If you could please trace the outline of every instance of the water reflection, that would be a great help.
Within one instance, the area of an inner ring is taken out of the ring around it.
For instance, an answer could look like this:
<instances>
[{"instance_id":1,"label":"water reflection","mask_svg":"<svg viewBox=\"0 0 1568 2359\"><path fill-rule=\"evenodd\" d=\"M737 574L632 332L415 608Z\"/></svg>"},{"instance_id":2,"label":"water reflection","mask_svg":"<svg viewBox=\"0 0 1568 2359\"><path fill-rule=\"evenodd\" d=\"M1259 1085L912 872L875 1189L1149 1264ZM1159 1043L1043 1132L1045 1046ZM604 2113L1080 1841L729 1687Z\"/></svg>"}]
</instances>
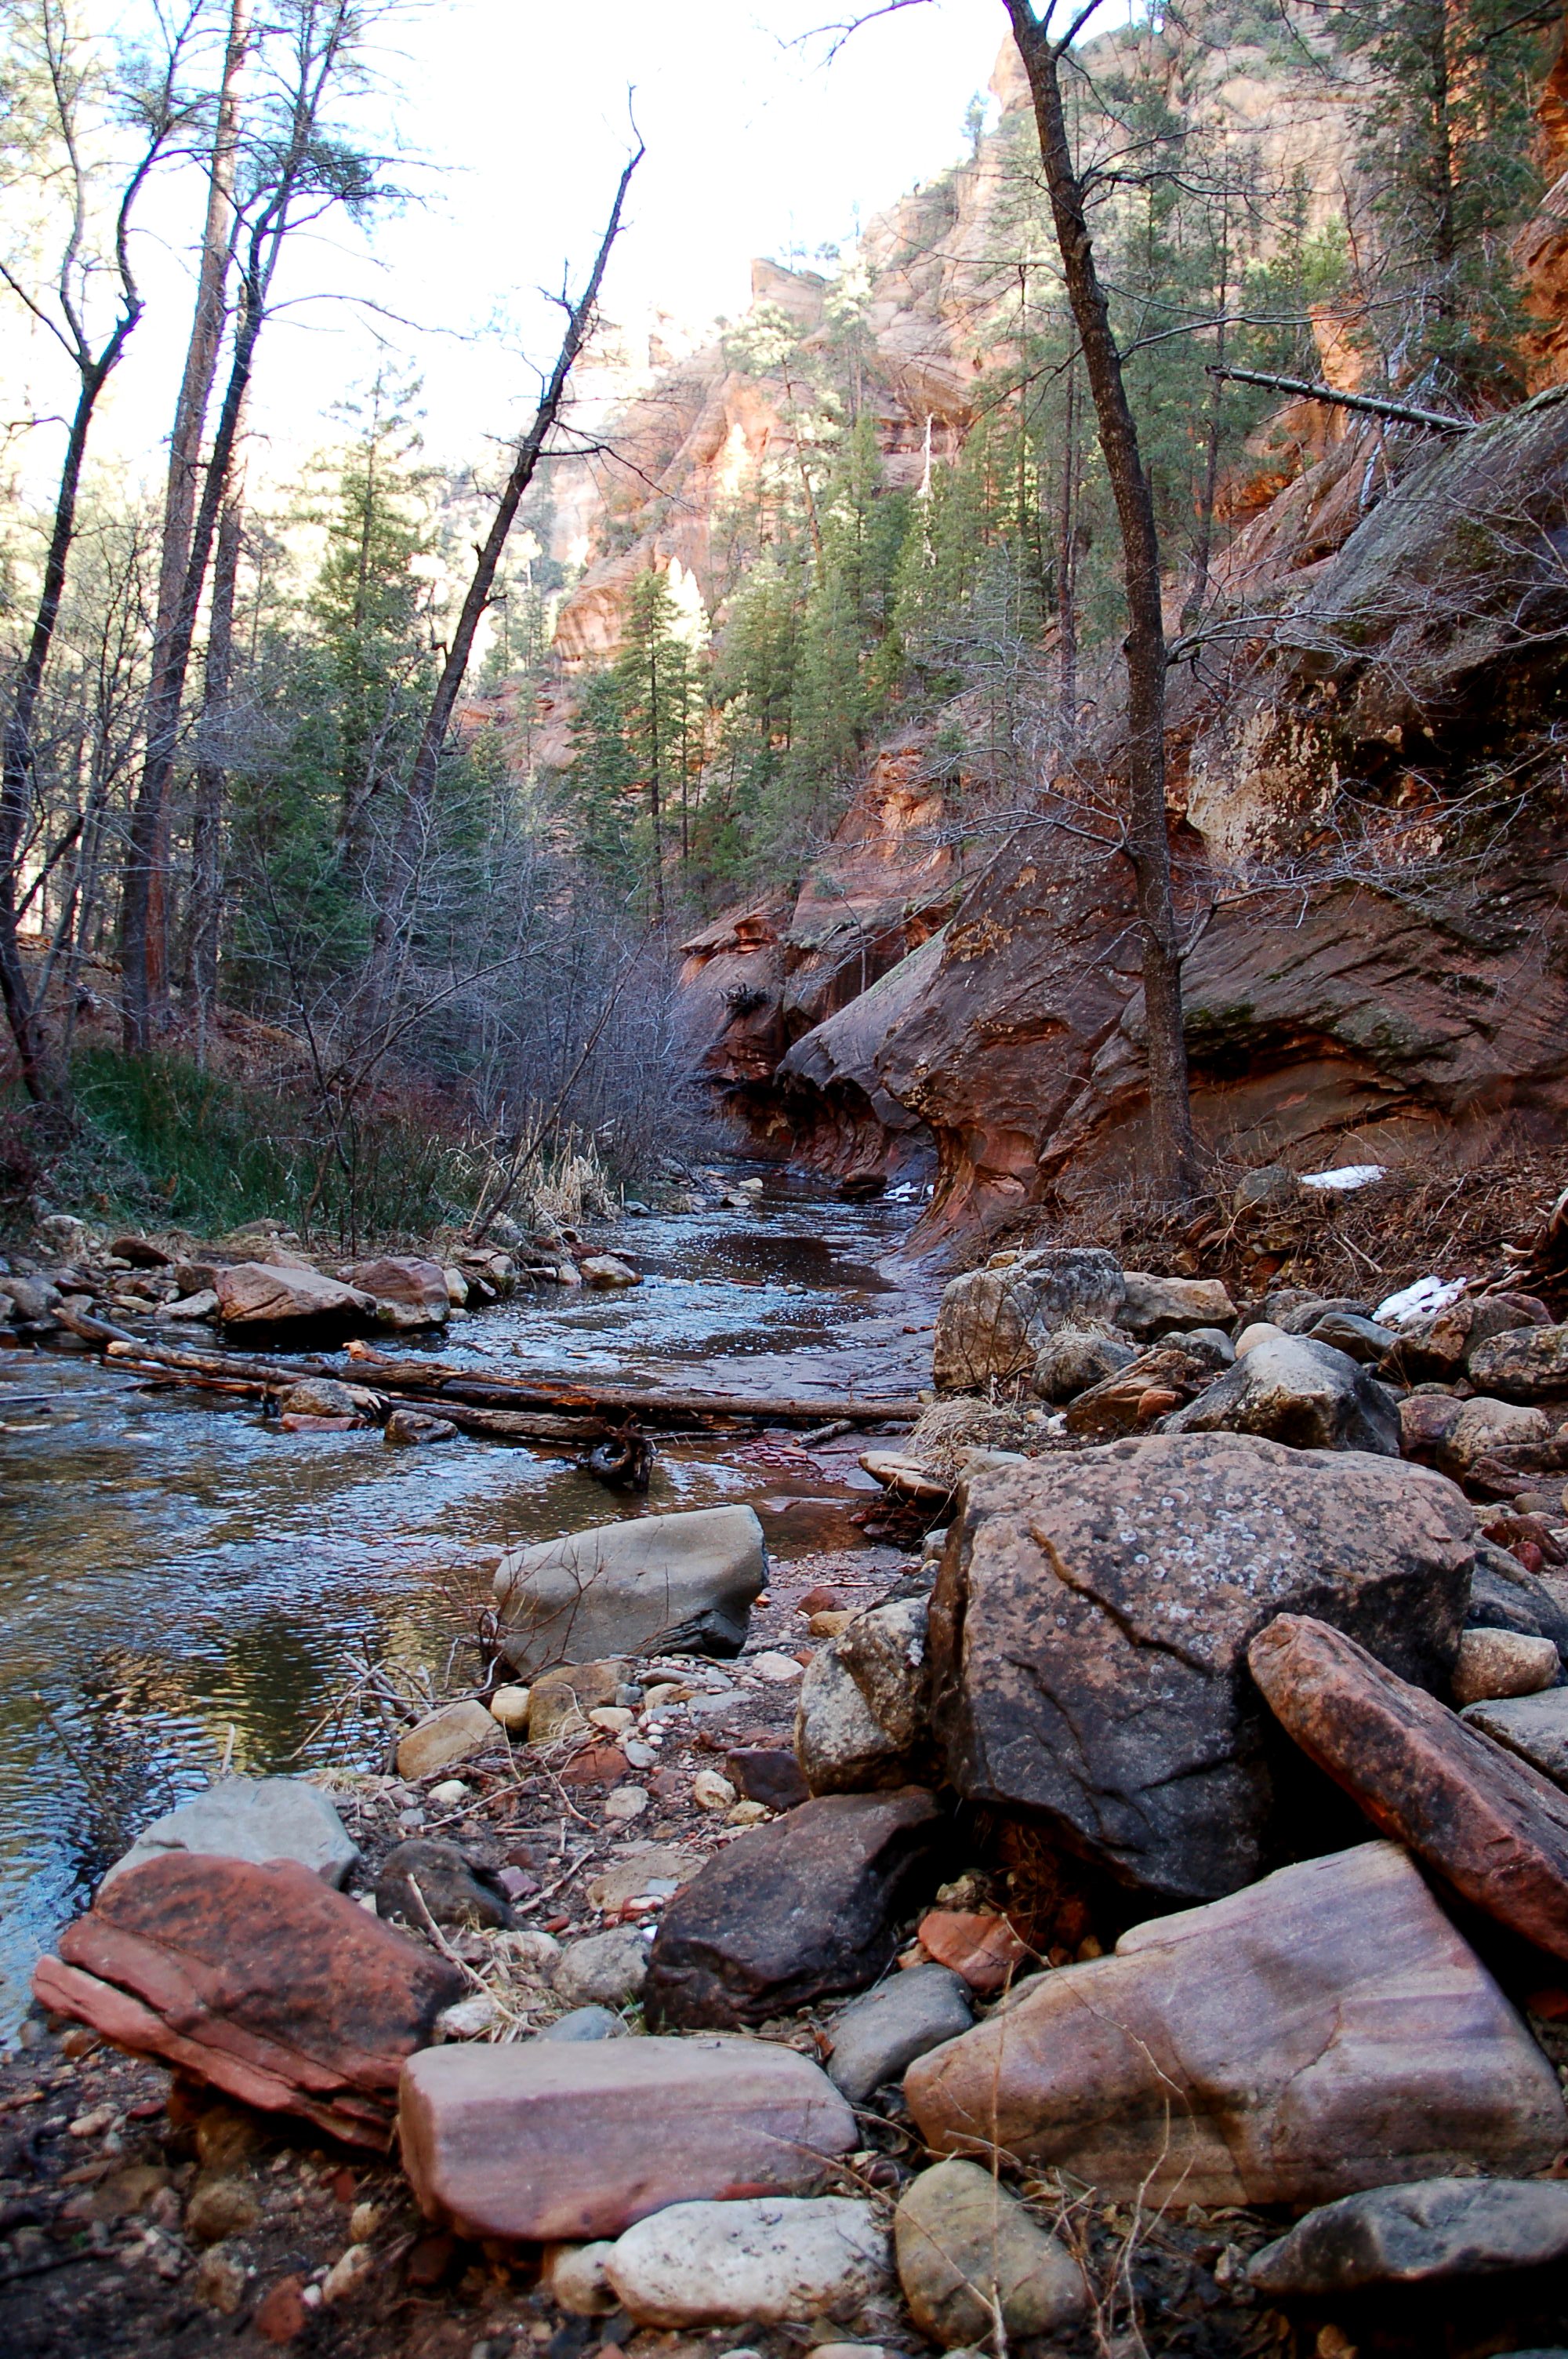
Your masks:
<instances>
[{"instance_id":1,"label":"water reflection","mask_svg":"<svg viewBox=\"0 0 1568 2359\"><path fill-rule=\"evenodd\" d=\"M246 1405L147 1389L92 1362L51 1354L0 1354L0 2024L25 2004L31 1961L136 1825L205 1782L228 1748L235 1767L258 1771L287 1766L342 1680L346 1655L357 1648L436 1667L452 1641L452 1600L483 1597L501 1548L637 1512L558 1458L479 1441L397 1452L374 1433L288 1437ZM929 1367L928 1309L880 1277L875 1265L908 1225L908 1208L813 1204L776 1187L757 1211L643 1223L625 1240L646 1278L629 1295L532 1294L455 1325L439 1355L503 1371L532 1365L686 1373L741 1390L911 1388ZM843 1484L802 1483L731 1463L705 1442L662 1451L648 1504L655 1511L802 1491L845 1495ZM819 1544L811 1516L782 1517L765 1511L784 1554Z\"/></svg>"}]
</instances>

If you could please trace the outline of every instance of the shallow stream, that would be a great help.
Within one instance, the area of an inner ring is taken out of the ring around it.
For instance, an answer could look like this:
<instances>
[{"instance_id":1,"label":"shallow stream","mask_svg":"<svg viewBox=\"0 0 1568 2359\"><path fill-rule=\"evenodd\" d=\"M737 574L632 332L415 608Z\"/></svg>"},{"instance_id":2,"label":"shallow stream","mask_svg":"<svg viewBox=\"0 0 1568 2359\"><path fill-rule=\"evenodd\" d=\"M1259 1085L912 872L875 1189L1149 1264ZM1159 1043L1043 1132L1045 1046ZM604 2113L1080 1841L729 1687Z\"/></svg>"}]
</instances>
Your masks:
<instances>
[{"instance_id":1,"label":"shallow stream","mask_svg":"<svg viewBox=\"0 0 1568 2359\"><path fill-rule=\"evenodd\" d=\"M546 1450L470 1440L399 1451L375 1430L289 1436L251 1404L144 1385L91 1359L31 1350L0 1353L0 2030L25 2005L31 1962L124 1843L148 1817L204 1785L222 1762L259 1775L324 1756L309 1734L344 1684L351 1652L440 1668L465 1603L485 1601L500 1548L633 1514L752 1499L776 1553L788 1556L841 1543L844 1514L871 1485L846 1446L819 1480L745 1462L733 1442L677 1442L661 1448L647 1503L624 1502ZM539 1289L453 1323L433 1354L503 1374L536 1366L789 1395L911 1392L930 1379L930 1301L877 1272L913 1219L910 1205L820 1202L775 1177L756 1207L629 1223L618 1242L644 1273L643 1286L617 1296Z\"/></svg>"}]
</instances>

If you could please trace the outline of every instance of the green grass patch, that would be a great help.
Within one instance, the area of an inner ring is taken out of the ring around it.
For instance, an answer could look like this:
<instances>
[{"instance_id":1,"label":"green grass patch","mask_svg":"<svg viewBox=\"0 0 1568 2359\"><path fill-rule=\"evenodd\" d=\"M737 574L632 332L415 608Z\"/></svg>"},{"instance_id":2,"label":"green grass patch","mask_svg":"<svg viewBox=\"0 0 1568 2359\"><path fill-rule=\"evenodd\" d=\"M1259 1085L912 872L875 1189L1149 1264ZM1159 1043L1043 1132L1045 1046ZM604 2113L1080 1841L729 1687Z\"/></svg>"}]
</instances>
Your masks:
<instances>
[{"instance_id":1,"label":"green grass patch","mask_svg":"<svg viewBox=\"0 0 1568 2359\"><path fill-rule=\"evenodd\" d=\"M341 1111L335 1123L326 1110L285 1093L244 1086L171 1052L132 1058L105 1048L80 1051L71 1069L80 1126L76 1139L51 1174L51 1191L82 1206L214 1235L266 1219L349 1251L371 1243L427 1237L435 1228L467 1215L474 1196L472 1158L416 1108L386 1103Z\"/></svg>"}]
</instances>

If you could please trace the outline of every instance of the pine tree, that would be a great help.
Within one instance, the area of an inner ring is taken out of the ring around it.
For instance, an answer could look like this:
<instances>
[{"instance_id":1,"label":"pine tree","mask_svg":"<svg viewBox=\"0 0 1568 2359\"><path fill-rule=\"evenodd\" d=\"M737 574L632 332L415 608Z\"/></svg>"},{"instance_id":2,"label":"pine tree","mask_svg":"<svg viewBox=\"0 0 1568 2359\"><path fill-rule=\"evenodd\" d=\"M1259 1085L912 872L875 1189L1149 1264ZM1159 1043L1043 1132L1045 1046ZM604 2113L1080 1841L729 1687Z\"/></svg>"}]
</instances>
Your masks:
<instances>
[{"instance_id":1,"label":"pine tree","mask_svg":"<svg viewBox=\"0 0 1568 2359\"><path fill-rule=\"evenodd\" d=\"M1364 331L1391 386L1468 403L1514 399L1524 387L1519 345L1530 322L1509 249L1509 234L1526 216L1539 191L1533 98L1549 37L1560 27L1560 10L1520 9L1516 0L1348 0L1336 13L1339 46L1367 67L1371 92L1361 114L1362 162L1375 188L1380 249L1376 277L1368 288Z\"/></svg>"}]
</instances>

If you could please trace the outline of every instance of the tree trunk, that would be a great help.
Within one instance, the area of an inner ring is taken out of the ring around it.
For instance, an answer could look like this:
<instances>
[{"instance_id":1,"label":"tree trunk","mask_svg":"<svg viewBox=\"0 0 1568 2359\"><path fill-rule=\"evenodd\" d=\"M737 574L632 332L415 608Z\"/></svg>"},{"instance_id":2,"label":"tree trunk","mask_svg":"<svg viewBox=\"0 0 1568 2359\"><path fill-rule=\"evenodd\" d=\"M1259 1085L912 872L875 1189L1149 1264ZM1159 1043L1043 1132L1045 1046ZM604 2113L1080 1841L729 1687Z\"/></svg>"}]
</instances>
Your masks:
<instances>
[{"instance_id":1,"label":"tree trunk","mask_svg":"<svg viewBox=\"0 0 1568 2359\"><path fill-rule=\"evenodd\" d=\"M1027 0L1005 0L1016 43L1029 80L1055 234L1121 536L1129 628L1123 644L1127 679L1128 778L1127 848L1134 868L1142 950L1152 1176L1162 1195L1176 1199L1190 1191L1195 1165L1182 1015L1181 962L1173 897L1165 798L1164 722L1166 661L1158 540L1152 502L1087 219L1083 188L1075 168L1064 117L1059 72L1064 45L1054 41Z\"/></svg>"},{"instance_id":2,"label":"tree trunk","mask_svg":"<svg viewBox=\"0 0 1568 2359\"><path fill-rule=\"evenodd\" d=\"M222 895L222 818L226 767L225 749L220 741L227 724L232 674L233 612L242 533L242 501L237 490L225 503L217 535L209 635L205 667L202 735L197 762L192 831L189 958L190 984L196 1016L195 1060L204 1065L216 1002Z\"/></svg>"},{"instance_id":3,"label":"tree trunk","mask_svg":"<svg viewBox=\"0 0 1568 2359\"><path fill-rule=\"evenodd\" d=\"M416 902L427 833L433 818L439 764L481 615L490 603L496 572L519 506L533 479L547 438L559 419L570 374L586 340L632 179L643 152L641 144L623 170L588 284L571 310L556 363L530 429L516 450L513 467L477 560L417 746L393 846L390 871L374 932L366 981L364 1016L368 1033L381 1027Z\"/></svg>"},{"instance_id":4,"label":"tree trunk","mask_svg":"<svg viewBox=\"0 0 1568 2359\"><path fill-rule=\"evenodd\" d=\"M153 662L154 679L168 658L189 557L200 473L201 444L225 322L227 285L233 242L233 189L238 147L238 82L249 42L249 0L232 0L213 146L209 164L209 190L192 323L171 433L164 510ZM146 880L146 912L141 933L147 1007L155 1029L167 1016L168 987L169 812L166 795L158 810L152 867Z\"/></svg>"},{"instance_id":5,"label":"tree trunk","mask_svg":"<svg viewBox=\"0 0 1568 2359\"><path fill-rule=\"evenodd\" d=\"M59 487L38 609L6 720L0 758L0 986L26 1091L37 1104L59 1104L64 1098L64 1080L50 1051L39 1007L36 1006L20 954L17 913L18 871L32 785L33 723L61 604L87 439L96 402L136 317L133 312L124 318L96 364L83 371Z\"/></svg>"}]
</instances>

